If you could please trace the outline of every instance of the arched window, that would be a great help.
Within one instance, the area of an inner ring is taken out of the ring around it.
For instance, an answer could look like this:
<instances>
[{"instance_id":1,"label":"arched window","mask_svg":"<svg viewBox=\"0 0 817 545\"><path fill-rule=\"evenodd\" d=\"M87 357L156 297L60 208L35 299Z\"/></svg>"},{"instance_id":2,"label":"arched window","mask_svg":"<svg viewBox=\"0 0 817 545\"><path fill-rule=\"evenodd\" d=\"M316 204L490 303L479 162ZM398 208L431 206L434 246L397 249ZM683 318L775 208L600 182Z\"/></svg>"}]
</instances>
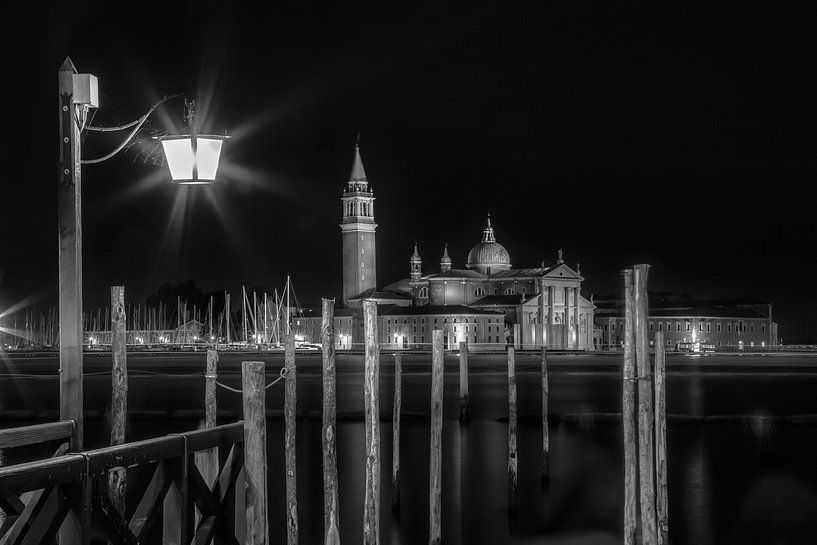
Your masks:
<instances>
[{"instance_id":1,"label":"arched window","mask_svg":"<svg viewBox=\"0 0 817 545\"><path fill-rule=\"evenodd\" d=\"M419 291L419 298L428 298L428 287L421 287Z\"/></svg>"},{"instance_id":2,"label":"arched window","mask_svg":"<svg viewBox=\"0 0 817 545\"><path fill-rule=\"evenodd\" d=\"M475 296L485 296L485 290L481 287L477 287L474 293Z\"/></svg>"},{"instance_id":3,"label":"arched window","mask_svg":"<svg viewBox=\"0 0 817 545\"><path fill-rule=\"evenodd\" d=\"M507 287L509 288L505 288L504 293L505 295L509 295L514 293L514 289L511 287Z\"/></svg>"}]
</instances>

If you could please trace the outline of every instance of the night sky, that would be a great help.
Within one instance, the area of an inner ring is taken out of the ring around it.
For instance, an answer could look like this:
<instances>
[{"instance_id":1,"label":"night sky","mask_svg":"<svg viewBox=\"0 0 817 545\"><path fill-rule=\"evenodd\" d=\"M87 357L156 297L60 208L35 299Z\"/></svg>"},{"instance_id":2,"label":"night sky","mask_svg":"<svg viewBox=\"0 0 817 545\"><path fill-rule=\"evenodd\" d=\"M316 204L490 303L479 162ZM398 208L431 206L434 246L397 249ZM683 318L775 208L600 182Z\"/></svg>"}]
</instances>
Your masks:
<instances>
[{"instance_id":1,"label":"night sky","mask_svg":"<svg viewBox=\"0 0 817 545\"><path fill-rule=\"evenodd\" d=\"M437 271L445 242L455 267L464 267L469 248L479 241L487 213L515 266L537 266L563 248L568 265L581 264L585 296L620 292L619 270L635 263L652 263L650 289L704 297L753 297L773 303L784 341L817 340L814 207L817 176L817 44L811 16L747 4L691 6L673 2L661 7L586 1L434 3L341 3L271 2L265 10L238 2L135 3L9 1L0 9L3 74L2 195L0 199L0 310L24 299L45 308L56 301L57 255L56 201L58 142L57 70L65 57L99 78L102 105L92 123L107 126L138 118L162 95L180 92L198 99L205 127L234 136L225 149L219 183L210 187L174 187L165 171L142 163L133 149L83 171L85 308L104 305L111 285L125 284L129 298L141 303L163 283L193 279L204 290L227 289L239 294L242 285L280 287L289 271L301 301L340 295L340 193L348 177L358 132L367 175L376 197L379 285L407 277L413 241L417 239L425 273ZM117 138L93 133L84 140L84 158L105 154L118 144ZM181 120L178 101L155 118L157 128Z\"/></svg>"}]
</instances>

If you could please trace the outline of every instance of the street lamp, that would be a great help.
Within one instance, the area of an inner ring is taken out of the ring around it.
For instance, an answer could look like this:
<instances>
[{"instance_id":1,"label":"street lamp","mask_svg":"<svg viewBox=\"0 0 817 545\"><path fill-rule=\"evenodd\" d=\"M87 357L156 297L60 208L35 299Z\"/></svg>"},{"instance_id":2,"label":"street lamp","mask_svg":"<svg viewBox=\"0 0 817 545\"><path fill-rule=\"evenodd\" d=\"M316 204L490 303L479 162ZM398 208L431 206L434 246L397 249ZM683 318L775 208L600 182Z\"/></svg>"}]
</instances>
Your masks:
<instances>
[{"instance_id":1,"label":"street lamp","mask_svg":"<svg viewBox=\"0 0 817 545\"><path fill-rule=\"evenodd\" d=\"M186 110L185 114L191 133L185 135L165 136L160 139L173 181L181 185L202 184L211 184L215 181L222 145L229 136L223 136L200 134L196 131L195 100L185 101Z\"/></svg>"},{"instance_id":2,"label":"street lamp","mask_svg":"<svg viewBox=\"0 0 817 545\"><path fill-rule=\"evenodd\" d=\"M165 97L135 122L116 127L95 127L87 125L88 110L99 106L97 77L89 74L79 74L68 56L59 70L60 156L58 194L60 366L60 419L75 421L71 448L75 451L83 450L83 387L82 274L81 165L100 163L119 153L134 138L145 122L157 107L176 96ZM190 131L189 135L160 137L173 181L182 184L211 183L215 181L222 144L226 137L198 134L195 125L195 101L186 101L186 117ZM81 133L85 130L104 132L121 131L133 128L125 139L111 154L95 159L81 160Z\"/></svg>"}]
</instances>

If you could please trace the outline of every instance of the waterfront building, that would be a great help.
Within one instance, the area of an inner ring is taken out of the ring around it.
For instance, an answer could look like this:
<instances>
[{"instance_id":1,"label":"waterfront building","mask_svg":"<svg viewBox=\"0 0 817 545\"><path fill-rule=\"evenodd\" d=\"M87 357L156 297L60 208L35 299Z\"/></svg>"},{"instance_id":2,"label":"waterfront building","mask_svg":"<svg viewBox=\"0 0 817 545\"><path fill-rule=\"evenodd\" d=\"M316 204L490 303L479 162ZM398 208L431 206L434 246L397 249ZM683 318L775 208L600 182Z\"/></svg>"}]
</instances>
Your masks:
<instances>
[{"instance_id":1,"label":"waterfront building","mask_svg":"<svg viewBox=\"0 0 817 545\"><path fill-rule=\"evenodd\" d=\"M778 327L772 318L772 305L764 302L727 300L694 300L690 298L677 298L662 294L656 294L649 297L648 334L650 345L654 346L655 334L660 331L664 332L666 347L671 350L701 351L706 349L729 348L745 349L774 346L778 344ZM596 329L599 342L607 349L622 349L624 341L624 301L617 299L596 300Z\"/></svg>"},{"instance_id":2,"label":"waterfront building","mask_svg":"<svg viewBox=\"0 0 817 545\"><path fill-rule=\"evenodd\" d=\"M209 341L204 336L204 324L191 318L176 328L168 329L147 328L143 329L127 329L126 334L126 344L131 345L178 344L193 344ZM104 330L85 330L83 334L83 343L88 346L107 346L112 344L112 332L109 328Z\"/></svg>"},{"instance_id":3,"label":"waterfront building","mask_svg":"<svg viewBox=\"0 0 817 545\"><path fill-rule=\"evenodd\" d=\"M395 349L429 347L433 329L443 329L446 348L452 349L465 340L474 347L503 349L509 343L521 348L547 347L555 349L593 350L594 304L581 295L582 276L578 264L574 269L566 264L561 249L554 263L526 268L513 268L507 249L498 242L489 215L480 240L469 252L464 268L455 268L447 247L443 247L439 271L424 273L417 243L409 260L408 277L379 288L376 267L376 226L374 211L374 194L367 179L359 147L356 145L351 173L341 197L342 278L343 282L342 309L336 309L335 326L338 347L350 347L363 341L361 310L363 300L374 300L378 305L378 336L382 346ZM295 325L296 333L303 341L320 342L320 316L301 317Z\"/></svg>"}]
</instances>

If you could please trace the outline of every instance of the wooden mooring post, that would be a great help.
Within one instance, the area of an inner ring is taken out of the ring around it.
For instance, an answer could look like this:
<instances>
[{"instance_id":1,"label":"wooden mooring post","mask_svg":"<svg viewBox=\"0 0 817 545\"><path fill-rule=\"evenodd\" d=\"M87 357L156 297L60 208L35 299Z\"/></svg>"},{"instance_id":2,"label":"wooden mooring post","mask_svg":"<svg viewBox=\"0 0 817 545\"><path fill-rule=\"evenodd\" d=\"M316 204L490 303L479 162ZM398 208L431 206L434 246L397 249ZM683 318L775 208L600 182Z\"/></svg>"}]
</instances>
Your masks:
<instances>
[{"instance_id":1,"label":"wooden mooring post","mask_svg":"<svg viewBox=\"0 0 817 545\"><path fill-rule=\"evenodd\" d=\"M655 335L655 361L654 380L656 411L655 416L656 451L656 474L657 494L656 501L658 528L658 545L666 545L668 541L668 509L667 476L666 429L666 408L665 379L666 371L665 356L664 333L660 331Z\"/></svg>"},{"instance_id":2,"label":"wooden mooring post","mask_svg":"<svg viewBox=\"0 0 817 545\"><path fill-rule=\"evenodd\" d=\"M469 423L471 420L470 410L469 389L468 364L468 342L459 342L460 355L459 362L459 388L460 410L460 421L463 423Z\"/></svg>"},{"instance_id":3,"label":"wooden mooring post","mask_svg":"<svg viewBox=\"0 0 817 545\"><path fill-rule=\"evenodd\" d=\"M245 447L244 451L246 484L246 530L245 543L249 545L269 545L269 530L267 512L268 505L267 492L266 422L265 395L266 391L265 378L265 366L264 362L242 361L242 381Z\"/></svg>"},{"instance_id":4,"label":"wooden mooring post","mask_svg":"<svg viewBox=\"0 0 817 545\"><path fill-rule=\"evenodd\" d=\"M110 442L111 446L122 445L125 441L125 437L127 413L128 381L126 341L126 316L124 300L124 286L111 286L112 380L111 417L111 431ZM108 472L108 482L111 498L119 513L124 515L125 511L126 483L126 467L115 467Z\"/></svg>"},{"instance_id":5,"label":"wooden mooring post","mask_svg":"<svg viewBox=\"0 0 817 545\"><path fill-rule=\"evenodd\" d=\"M507 348L508 380L508 403L509 407L508 420L508 513L513 516L517 513L518 491L518 484L517 435L517 393L515 373L515 354L513 345Z\"/></svg>"},{"instance_id":6,"label":"wooden mooring post","mask_svg":"<svg viewBox=\"0 0 817 545\"><path fill-rule=\"evenodd\" d=\"M285 464L286 486L286 513L287 541L288 545L297 545L298 541L297 473L296 468L296 411L297 407L296 384L296 369L294 337L290 334L285 337L285 401L284 406L285 428Z\"/></svg>"},{"instance_id":7,"label":"wooden mooring post","mask_svg":"<svg viewBox=\"0 0 817 545\"><path fill-rule=\"evenodd\" d=\"M380 447L381 441L379 415L379 350L377 326L377 306L375 301L363 301L365 352L364 377L364 406L366 463L365 468L365 483L363 541L364 545L379 545L380 464Z\"/></svg>"},{"instance_id":8,"label":"wooden mooring post","mask_svg":"<svg viewBox=\"0 0 817 545\"><path fill-rule=\"evenodd\" d=\"M434 330L432 334L432 372L431 395L431 424L430 447L430 475L429 498L429 545L439 545L441 541L441 517L442 513L441 492L442 448L443 402L444 359L443 330Z\"/></svg>"},{"instance_id":9,"label":"wooden mooring post","mask_svg":"<svg viewBox=\"0 0 817 545\"><path fill-rule=\"evenodd\" d=\"M642 538L644 545L655 545L657 531L655 498L654 459L654 408L647 324L648 320L648 305L647 282L649 265L641 264L634 267L633 279L636 367L638 378L638 425L640 498Z\"/></svg>"},{"instance_id":10,"label":"wooden mooring post","mask_svg":"<svg viewBox=\"0 0 817 545\"><path fill-rule=\"evenodd\" d=\"M635 367L634 346L635 342L634 327L633 274L632 269L627 269L622 272L625 288L625 333L622 390L622 418L624 450L624 545L635 545L637 534L638 463L637 452L637 427L635 407Z\"/></svg>"},{"instance_id":11,"label":"wooden mooring post","mask_svg":"<svg viewBox=\"0 0 817 545\"><path fill-rule=\"evenodd\" d=\"M398 351L395 354L394 367L395 365L394 389L392 451L392 507L393 511L399 510L400 496L399 487L400 465L400 430L402 395L402 353Z\"/></svg>"},{"instance_id":12,"label":"wooden mooring post","mask_svg":"<svg viewBox=\"0 0 817 545\"><path fill-rule=\"evenodd\" d=\"M217 405L216 394L218 370L218 352L213 349L208 349L206 355L205 392L205 414L204 425L205 429L210 429L216 427L217 423ZM214 448L195 453L195 463L208 486L212 487L218 475L219 460L218 459L218 448Z\"/></svg>"},{"instance_id":13,"label":"wooden mooring post","mask_svg":"<svg viewBox=\"0 0 817 545\"><path fill-rule=\"evenodd\" d=\"M549 479L549 436L548 413L549 392L547 360L547 348L543 346L541 349L541 378L542 400L542 434L543 444L542 473L543 483L547 483Z\"/></svg>"},{"instance_id":14,"label":"wooden mooring post","mask_svg":"<svg viewBox=\"0 0 817 545\"><path fill-rule=\"evenodd\" d=\"M322 328L321 332L322 346L322 375L323 397L322 428L323 481L324 485L324 523L325 545L340 545L338 515L339 509L337 463L336 456L336 384L335 361L334 304L334 299L322 299Z\"/></svg>"}]
</instances>

